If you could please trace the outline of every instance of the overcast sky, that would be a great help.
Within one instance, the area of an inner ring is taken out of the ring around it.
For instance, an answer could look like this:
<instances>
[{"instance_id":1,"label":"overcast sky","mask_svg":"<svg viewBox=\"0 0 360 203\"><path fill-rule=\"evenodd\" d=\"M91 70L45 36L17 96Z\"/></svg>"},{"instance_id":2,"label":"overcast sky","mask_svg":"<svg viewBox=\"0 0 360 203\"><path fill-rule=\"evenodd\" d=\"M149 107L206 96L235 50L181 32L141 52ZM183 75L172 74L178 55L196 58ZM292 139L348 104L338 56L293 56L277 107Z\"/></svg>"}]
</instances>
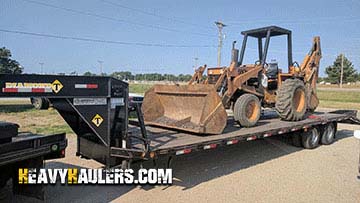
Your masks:
<instances>
[{"instance_id":1,"label":"overcast sky","mask_svg":"<svg viewBox=\"0 0 360 203\"><path fill-rule=\"evenodd\" d=\"M87 71L99 73L99 61L103 61L104 71L108 73L128 70L134 73L147 72L174 73L192 73L195 62L194 58L198 58L198 65L207 63L209 67L217 65L217 29L213 21L221 20L228 26L224 28L225 37L222 53L222 65L229 65L231 45L232 41L238 40L237 47L241 47L242 37L239 33L244 30L271 25L276 25L293 30L293 44L294 60L300 63L311 46L313 36L320 35L323 53L320 74L324 75L325 66L331 65L337 55L342 52L354 63L356 69L360 72L360 2L356 0L349 1L333 0L304 0L300 1L280 0L271 1L201 0L194 1L188 0L162 0L158 1L142 0L76 0L1 0L0 15L0 46L5 46L11 50L14 58L24 66L27 73L40 72L40 67L39 63L43 63L45 73L69 73L73 71L80 73ZM271 41L268 60L276 59L283 69L287 69L286 46L286 37L279 37ZM256 59L255 41L249 41L250 45L245 59L245 63L253 63ZM33 36L39 33L43 36Z\"/></svg>"}]
</instances>

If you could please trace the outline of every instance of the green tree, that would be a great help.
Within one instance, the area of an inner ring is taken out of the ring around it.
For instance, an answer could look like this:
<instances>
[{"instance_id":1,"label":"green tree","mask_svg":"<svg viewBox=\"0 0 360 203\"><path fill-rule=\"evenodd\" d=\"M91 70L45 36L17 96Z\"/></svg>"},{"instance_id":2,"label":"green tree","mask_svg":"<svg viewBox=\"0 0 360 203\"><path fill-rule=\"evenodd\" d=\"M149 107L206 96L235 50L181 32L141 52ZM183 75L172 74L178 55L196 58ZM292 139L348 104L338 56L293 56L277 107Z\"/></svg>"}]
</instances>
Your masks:
<instances>
[{"instance_id":1,"label":"green tree","mask_svg":"<svg viewBox=\"0 0 360 203\"><path fill-rule=\"evenodd\" d=\"M12 56L10 50L4 47L2 48L0 48L0 73L11 74L21 74L23 70L23 69L20 65L16 60L11 59Z\"/></svg>"},{"instance_id":2,"label":"green tree","mask_svg":"<svg viewBox=\"0 0 360 203\"><path fill-rule=\"evenodd\" d=\"M82 75L85 76L95 76L97 75L89 71L86 72Z\"/></svg>"},{"instance_id":3,"label":"green tree","mask_svg":"<svg viewBox=\"0 0 360 203\"><path fill-rule=\"evenodd\" d=\"M118 72L115 72L110 75L112 77L122 80L132 80L134 77L130 71L122 71Z\"/></svg>"},{"instance_id":4,"label":"green tree","mask_svg":"<svg viewBox=\"0 0 360 203\"><path fill-rule=\"evenodd\" d=\"M338 55L332 66L328 66L325 71L328 76L326 79L327 82L336 83L336 84L340 84L341 71L342 57L343 57L343 83L351 82L355 82L357 79L357 72L352 63L349 59L344 56L342 56L340 53L339 57Z\"/></svg>"}]
</instances>

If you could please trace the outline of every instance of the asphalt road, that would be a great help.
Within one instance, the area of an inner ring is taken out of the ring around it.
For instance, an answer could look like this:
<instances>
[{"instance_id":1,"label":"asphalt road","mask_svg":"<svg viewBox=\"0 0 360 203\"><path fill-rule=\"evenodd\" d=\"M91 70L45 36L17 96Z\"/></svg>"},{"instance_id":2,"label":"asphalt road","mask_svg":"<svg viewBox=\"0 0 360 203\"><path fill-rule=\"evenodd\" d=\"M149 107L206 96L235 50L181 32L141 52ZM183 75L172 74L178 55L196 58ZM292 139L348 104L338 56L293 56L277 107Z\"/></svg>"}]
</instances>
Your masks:
<instances>
[{"instance_id":1,"label":"asphalt road","mask_svg":"<svg viewBox=\"0 0 360 203\"><path fill-rule=\"evenodd\" d=\"M174 160L173 165L175 180L172 186L64 186L58 185L45 187L46 201L53 202L172 202L296 202L360 202L360 181L357 177L358 163L360 146L359 141L352 136L354 129L360 129L360 126L340 124L336 142L328 146L321 146L313 150L307 150L291 146L285 138L277 137L237 144L231 147L217 149L210 151L181 156ZM102 166L91 160L86 160L75 157L75 136L69 136L69 145L65 159L47 161L46 168L57 168L80 167L97 168ZM2 200L7 201L19 202L36 201L36 199L19 196L12 196L9 187L1 192Z\"/></svg>"}]
</instances>

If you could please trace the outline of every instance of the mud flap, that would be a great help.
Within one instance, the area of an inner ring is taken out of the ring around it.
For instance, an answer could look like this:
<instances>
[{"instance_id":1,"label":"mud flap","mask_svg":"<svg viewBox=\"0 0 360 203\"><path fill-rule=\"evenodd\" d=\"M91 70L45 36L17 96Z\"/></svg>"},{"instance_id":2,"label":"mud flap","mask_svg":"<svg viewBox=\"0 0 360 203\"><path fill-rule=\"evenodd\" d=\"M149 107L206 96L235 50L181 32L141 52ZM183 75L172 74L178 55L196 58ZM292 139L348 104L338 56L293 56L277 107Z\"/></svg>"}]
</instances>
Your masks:
<instances>
[{"instance_id":1,"label":"mud flap","mask_svg":"<svg viewBox=\"0 0 360 203\"><path fill-rule=\"evenodd\" d=\"M37 199L44 200L44 185L40 184L39 185L31 184L20 184L18 183L19 179L19 173L18 175L19 168L36 168L37 174L41 168L45 167L44 166L44 159L41 155L41 157L33 158L28 160L22 161L16 164L15 165L14 169L13 182L13 193L16 195L21 195L35 198Z\"/></svg>"}]
</instances>

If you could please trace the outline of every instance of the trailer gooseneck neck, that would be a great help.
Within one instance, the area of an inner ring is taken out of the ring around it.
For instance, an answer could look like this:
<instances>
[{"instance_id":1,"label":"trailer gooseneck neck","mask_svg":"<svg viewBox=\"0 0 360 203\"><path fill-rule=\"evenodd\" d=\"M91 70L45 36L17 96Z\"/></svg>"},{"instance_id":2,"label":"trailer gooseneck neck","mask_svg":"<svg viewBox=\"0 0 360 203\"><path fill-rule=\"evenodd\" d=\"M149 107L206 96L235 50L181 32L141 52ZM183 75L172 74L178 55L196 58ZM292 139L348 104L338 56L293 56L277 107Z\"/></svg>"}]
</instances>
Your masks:
<instances>
[{"instance_id":1,"label":"trailer gooseneck neck","mask_svg":"<svg viewBox=\"0 0 360 203\"><path fill-rule=\"evenodd\" d=\"M14 75L0 74L0 97L47 97L53 106L77 135L77 155L94 159L107 167L111 167L122 164L124 160L137 157L144 157L147 153L148 147L148 143L141 113L140 108L136 108L142 134L138 136L128 134L128 84L122 81L109 77L64 76L50 75ZM140 149L131 149L129 141L130 137L140 140L143 145Z\"/></svg>"}]
</instances>

